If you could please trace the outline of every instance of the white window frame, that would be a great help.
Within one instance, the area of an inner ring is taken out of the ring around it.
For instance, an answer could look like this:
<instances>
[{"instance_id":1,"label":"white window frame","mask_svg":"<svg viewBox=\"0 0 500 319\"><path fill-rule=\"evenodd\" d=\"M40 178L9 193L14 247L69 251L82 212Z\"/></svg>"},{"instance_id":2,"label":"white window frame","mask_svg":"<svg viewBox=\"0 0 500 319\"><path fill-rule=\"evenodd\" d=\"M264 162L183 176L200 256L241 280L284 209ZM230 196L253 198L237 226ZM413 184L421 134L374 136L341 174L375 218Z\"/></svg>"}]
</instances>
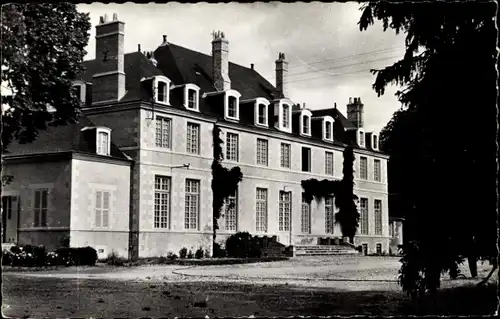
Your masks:
<instances>
[{"instance_id":1,"label":"white window frame","mask_svg":"<svg viewBox=\"0 0 500 319\"><path fill-rule=\"evenodd\" d=\"M239 158L239 134L238 134L234 132L226 132L225 137L226 150L225 151L225 158L227 161L238 162ZM235 150L234 154L235 158L229 158L229 156L228 156L231 152L232 145L230 145L229 140L230 142L229 137L230 135L236 137L235 142L236 140Z\"/></svg>"},{"instance_id":2,"label":"white window frame","mask_svg":"<svg viewBox=\"0 0 500 319\"><path fill-rule=\"evenodd\" d=\"M334 197L332 196L327 196L324 201L325 203L325 233L328 234L334 234L335 219L334 212L335 211L334 204Z\"/></svg>"},{"instance_id":3,"label":"white window frame","mask_svg":"<svg viewBox=\"0 0 500 319\"><path fill-rule=\"evenodd\" d=\"M237 232L238 230L238 191L236 188L235 192L227 197L225 205L224 226L225 231L230 232ZM230 207L231 203L234 203L233 207Z\"/></svg>"},{"instance_id":4,"label":"white window frame","mask_svg":"<svg viewBox=\"0 0 500 319\"><path fill-rule=\"evenodd\" d=\"M357 129L356 134L357 132L357 138L356 136L357 143L359 146L364 148L366 144L366 135L363 129ZM363 138L361 139L360 137L362 133Z\"/></svg>"},{"instance_id":5,"label":"white window frame","mask_svg":"<svg viewBox=\"0 0 500 319\"><path fill-rule=\"evenodd\" d=\"M255 110L254 114L255 120L255 125L257 126L268 127L269 119L268 120L269 115L268 110L270 102L267 99L263 98L257 98L256 97L254 106ZM263 105L265 106L264 117L264 123L260 123L259 120L259 105Z\"/></svg>"},{"instance_id":6,"label":"white window frame","mask_svg":"<svg viewBox=\"0 0 500 319\"><path fill-rule=\"evenodd\" d=\"M190 83L184 85L184 102L183 104L186 109L199 112L199 95L200 87L194 84ZM191 90L195 91L195 107L193 108L189 107L189 91Z\"/></svg>"},{"instance_id":7,"label":"white window frame","mask_svg":"<svg viewBox=\"0 0 500 319\"><path fill-rule=\"evenodd\" d=\"M382 164L380 159L374 159L374 181L379 182L383 181L382 180L382 176L381 171ZM377 164L378 162L378 166Z\"/></svg>"},{"instance_id":8,"label":"white window frame","mask_svg":"<svg viewBox=\"0 0 500 319\"><path fill-rule=\"evenodd\" d=\"M300 128L300 135L305 136L311 136L311 121L312 113L308 110L302 110L300 116L300 124L299 122ZM304 127L304 118L308 118L306 119L307 123L307 127ZM303 130L307 128L307 131Z\"/></svg>"},{"instance_id":9,"label":"white window frame","mask_svg":"<svg viewBox=\"0 0 500 319\"><path fill-rule=\"evenodd\" d=\"M256 165L263 166L267 167L269 164L269 141L266 139L261 138L257 138L256 141ZM258 145L264 145L266 149L263 149ZM265 154L261 153L265 150ZM261 143L259 142L263 142L263 144Z\"/></svg>"},{"instance_id":10,"label":"white window frame","mask_svg":"<svg viewBox=\"0 0 500 319\"><path fill-rule=\"evenodd\" d=\"M292 106L295 104L289 99L285 98L283 99L275 100L273 101L274 107L274 115L277 119L278 120L275 124L275 126L278 130L289 133L292 133ZM288 126L285 127L283 121L283 110L284 112L283 107L285 104L288 108L288 114L287 118Z\"/></svg>"},{"instance_id":11,"label":"white window frame","mask_svg":"<svg viewBox=\"0 0 500 319\"><path fill-rule=\"evenodd\" d=\"M224 103L224 116L226 120L240 121L239 120L239 113L240 115L239 108L239 100L241 96L241 95L238 91L234 90L227 90L226 92L225 90ZM236 101L236 116L234 117L229 116L229 97L234 97Z\"/></svg>"},{"instance_id":12,"label":"white window frame","mask_svg":"<svg viewBox=\"0 0 500 319\"><path fill-rule=\"evenodd\" d=\"M51 189L48 187L38 187L33 189L33 206L32 204L33 211L33 227L38 228L48 227L48 217L50 202L50 197ZM46 194L46 206L43 206L43 195L44 191ZM38 191L40 194L40 201L37 206L36 198ZM44 220L41 216L45 216L45 221L44 226L42 222ZM38 216L37 214L38 211Z\"/></svg>"},{"instance_id":13,"label":"white window frame","mask_svg":"<svg viewBox=\"0 0 500 319\"><path fill-rule=\"evenodd\" d=\"M154 102L159 104L166 105L170 105L170 96L171 80L164 76L157 76L153 77L153 86ZM165 93L166 95L165 101L159 101L158 96L159 98L159 83L165 83L166 87Z\"/></svg>"},{"instance_id":14,"label":"white window frame","mask_svg":"<svg viewBox=\"0 0 500 319\"><path fill-rule=\"evenodd\" d=\"M111 214L112 193L111 190L101 189L96 189L94 192L94 225L93 223L94 228L102 229L106 229L110 228ZM104 202L105 194L109 195L108 196L108 206L106 209L104 206ZM104 212L107 211L107 225L104 225ZM100 204L97 200L97 196L100 192ZM99 224L97 223L98 217L98 210L99 212Z\"/></svg>"},{"instance_id":15,"label":"white window frame","mask_svg":"<svg viewBox=\"0 0 500 319\"><path fill-rule=\"evenodd\" d=\"M263 188L257 187L256 190L256 232L267 232L268 218L268 188Z\"/></svg>"},{"instance_id":16,"label":"white window frame","mask_svg":"<svg viewBox=\"0 0 500 319\"><path fill-rule=\"evenodd\" d=\"M170 229L171 213L171 177L162 175L154 175L154 199L153 222L153 229ZM164 206L162 202L165 198L168 204ZM166 185L166 190L162 187ZM158 185L157 181L160 181L159 185ZM158 198L159 202L156 202Z\"/></svg>"},{"instance_id":17,"label":"white window frame","mask_svg":"<svg viewBox=\"0 0 500 319\"><path fill-rule=\"evenodd\" d=\"M378 134L372 134L372 147L374 150L378 150L379 148L379 138Z\"/></svg>"},{"instance_id":18,"label":"white window frame","mask_svg":"<svg viewBox=\"0 0 500 319\"><path fill-rule=\"evenodd\" d=\"M99 155L110 156L111 135L111 129L106 127L97 127L96 130L96 153ZM103 152L102 153L99 136L100 138L100 133L104 133L107 134L108 139L107 140L106 149L104 153Z\"/></svg>"},{"instance_id":19,"label":"white window frame","mask_svg":"<svg viewBox=\"0 0 500 319\"><path fill-rule=\"evenodd\" d=\"M301 233L308 234L312 233L311 232L311 203L307 202L305 199L304 193L302 193L301 217Z\"/></svg>"},{"instance_id":20,"label":"white window frame","mask_svg":"<svg viewBox=\"0 0 500 319\"><path fill-rule=\"evenodd\" d=\"M359 178L362 180L368 180L368 158L365 156L360 156L360 165L359 163L360 169L360 173ZM364 171L362 163L365 163L364 167Z\"/></svg>"},{"instance_id":21,"label":"white window frame","mask_svg":"<svg viewBox=\"0 0 500 319\"><path fill-rule=\"evenodd\" d=\"M330 151L325 151L325 175L332 176L334 175L334 152ZM329 155L331 155L331 162L329 165ZM329 169L330 167L330 171Z\"/></svg>"},{"instance_id":22,"label":"white window frame","mask_svg":"<svg viewBox=\"0 0 500 319\"><path fill-rule=\"evenodd\" d=\"M287 191L279 190L279 204L278 223L280 232L286 231L290 231L291 220L292 200L292 195L291 191Z\"/></svg>"},{"instance_id":23,"label":"white window frame","mask_svg":"<svg viewBox=\"0 0 500 319\"><path fill-rule=\"evenodd\" d=\"M359 233L362 235L368 235L369 233L369 202L368 198L360 198L360 221L359 225L360 225L359 229Z\"/></svg>"},{"instance_id":24,"label":"white window frame","mask_svg":"<svg viewBox=\"0 0 500 319\"><path fill-rule=\"evenodd\" d=\"M86 102L86 83L82 81L76 80L78 81L74 81L72 87L74 87L78 86L80 89L80 94L79 99L82 104L85 104Z\"/></svg>"},{"instance_id":25,"label":"white window frame","mask_svg":"<svg viewBox=\"0 0 500 319\"><path fill-rule=\"evenodd\" d=\"M333 129L334 119L330 116L327 116L323 117L323 140L326 141L333 141ZM328 139L327 134L327 123L331 124L330 125L330 128L329 132L330 136Z\"/></svg>"},{"instance_id":26,"label":"white window frame","mask_svg":"<svg viewBox=\"0 0 500 319\"><path fill-rule=\"evenodd\" d=\"M172 149L172 125L173 121L172 118L160 115L155 116L155 140L154 144L156 148L167 149ZM164 133L164 121L168 122L168 137L167 141L168 145L165 146L163 143L164 141L163 137ZM158 121L161 121L160 136L160 145L158 145Z\"/></svg>"},{"instance_id":27,"label":"white window frame","mask_svg":"<svg viewBox=\"0 0 500 319\"><path fill-rule=\"evenodd\" d=\"M291 169L291 144L287 143L281 143L280 146L280 167L283 168ZM288 151L288 157L285 157L284 150L285 149L289 150ZM283 165L287 163L289 165Z\"/></svg>"},{"instance_id":28,"label":"white window frame","mask_svg":"<svg viewBox=\"0 0 500 319\"><path fill-rule=\"evenodd\" d=\"M197 179L193 179L187 178L185 181L185 185L184 189L185 197L184 222L184 229L189 230L199 230L200 208L201 181ZM196 201L195 206L192 206L190 201L193 197ZM192 191L192 185L197 185L197 191L195 192Z\"/></svg>"},{"instance_id":29,"label":"white window frame","mask_svg":"<svg viewBox=\"0 0 500 319\"><path fill-rule=\"evenodd\" d=\"M200 153L200 137L201 125L198 123L191 122L187 122L186 129L186 151L188 154L192 154L199 155ZM195 135L192 134L193 130L192 128L190 130L190 127L195 127L197 128L197 134ZM194 145L193 142L192 135L196 137L196 142ZM195 149L195 151L192 150Z\"/></svg>"},{"instance_id":30,"label":"white window frame","mask_svg":"<svg viewBox=\"0 0 500 319\"><path fill-rule=\"evenodd\" d=\"M383 211L382 200L378 199L374 199L374 217L375 235L377 235L381 236L383 233ZM379 207L377 207L378 205L379 203Z\"/></svg>"}]
</instances>

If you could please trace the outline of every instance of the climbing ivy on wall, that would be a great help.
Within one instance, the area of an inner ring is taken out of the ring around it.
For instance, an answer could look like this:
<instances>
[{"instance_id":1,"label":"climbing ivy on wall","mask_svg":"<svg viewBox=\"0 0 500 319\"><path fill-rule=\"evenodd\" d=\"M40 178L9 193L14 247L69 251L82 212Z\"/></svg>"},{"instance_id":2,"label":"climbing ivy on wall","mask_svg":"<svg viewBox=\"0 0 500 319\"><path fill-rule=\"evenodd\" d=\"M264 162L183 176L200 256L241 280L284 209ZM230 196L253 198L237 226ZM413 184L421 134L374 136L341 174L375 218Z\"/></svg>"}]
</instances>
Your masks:
<instances>
[{"instance_id":1,"label":"climbing ivy on wall","mask_svg":"<svg viewBox=\"0 0 500 319\"><path fill-rule=\"evenodd\" d=\"M352 147L348 146L343 153L343 178L339 181L334 181L325 179L320 181L315 179L302 180L301 184L304 191L305 198L309 203L313 198L319 202L329 196L333 195L335 199L335 204L339 211L335 215L335 219L341 228L342 235L349 238L350 242L352 243L357 229L359 225L359 213L355 202L358 198L354 193L354 163L355 159Z\"/></svg>"},{"instance_id":2,"label":"climbing ivy on wall","mask_svg":"<svg viewBox=\"0 0 500 319\"><path fill-rule=\"evenodd\" d=\"M236 166L229 169L221 165L223 158L223 150L222 146L223 142L220 136L221 131L219 127L215 125L213 131L213 153L214 151L212 167L212 183L211 183L213 198L213 239L215 243L217 230L219 229L218 221L221 216L221 211L227 197L234 193L237 188L238 184L242 179L243 176L240 167Z\"/></svg>"}]
</instances>

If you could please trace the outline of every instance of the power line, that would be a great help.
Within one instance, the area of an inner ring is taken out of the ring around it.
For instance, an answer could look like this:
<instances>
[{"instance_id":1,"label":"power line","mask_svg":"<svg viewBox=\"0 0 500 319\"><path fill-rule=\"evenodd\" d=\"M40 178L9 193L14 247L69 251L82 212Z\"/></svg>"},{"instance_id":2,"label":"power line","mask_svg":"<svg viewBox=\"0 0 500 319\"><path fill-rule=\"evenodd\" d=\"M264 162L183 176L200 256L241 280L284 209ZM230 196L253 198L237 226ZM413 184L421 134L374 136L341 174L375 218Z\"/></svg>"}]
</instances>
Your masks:
<instances>
[{"instance_id":1,"label":"power line","mask_svg":"<svg viewBox=\"0 0 500 319\"><path fill-rule=\"evenodd\" d=\"M365 70L362 70L354 72L350 72L340 73L329 75L311 78L295 80L284 82L285 83L292 83L304 81L319 79L324 78L333 77L343 75L349 75L361 73L368 72L371 70L369 69Z\"/></svg>"}]
</instances>

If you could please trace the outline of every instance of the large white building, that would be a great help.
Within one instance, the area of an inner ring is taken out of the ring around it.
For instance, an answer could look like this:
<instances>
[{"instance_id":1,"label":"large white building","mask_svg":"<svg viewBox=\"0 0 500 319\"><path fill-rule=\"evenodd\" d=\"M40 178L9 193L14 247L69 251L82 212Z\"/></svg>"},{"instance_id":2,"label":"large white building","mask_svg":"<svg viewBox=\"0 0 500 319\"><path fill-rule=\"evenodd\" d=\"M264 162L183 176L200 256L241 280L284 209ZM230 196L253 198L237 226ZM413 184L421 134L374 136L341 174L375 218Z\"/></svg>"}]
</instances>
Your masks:
<instances>
[{"instance_id":1,"label":"large white building","mask_svg":"<svg viewBox=\"0 0 500 319\"><path fill-rule=\"evenodd\" d=\"M342 179L342 152L347 144L355 147L355 194L359 197L360 225L354 244L364 246L370 252L389 251L389 224L387 182L387 155L379 151L378 133L363 130L363 105L359 97L349 98L346 109L347 118L329 100L324 103L331 106L320 110L311 110L290 101L287 90L288 61L281 52L276 61L276 86L272 85L252 68L229 63L229 44L223 33L213 33L211 56L169 43L166 38L154 52L124 53L125 25L114 16L112 21L101 20L96 27L96 59L85 62L85 72L75 84L75 89L82 102L83 115L80 123L63 127L51 127L30 145L12 144L4 157L6 173L14 176L14 181L4 189L5 219L3 242L34 243L56 248L65 238L73 246L91 245L97 248L101 257L114 250L130 258L165 255L170 251L177 253L183 247L194 250L201 246L207 249L212 248L212 192L213 130L216 125L220 128L223 141L224 165L241 167L243 178L236 193L227 200L235 204L219 221L218 241L238 231L277 237L285 245L315 245L320 237L341 237L340 228L334 222L335 209L333 198L308 204L303 201L301 180L311 179Z\"/></svg>"}]
</instances>

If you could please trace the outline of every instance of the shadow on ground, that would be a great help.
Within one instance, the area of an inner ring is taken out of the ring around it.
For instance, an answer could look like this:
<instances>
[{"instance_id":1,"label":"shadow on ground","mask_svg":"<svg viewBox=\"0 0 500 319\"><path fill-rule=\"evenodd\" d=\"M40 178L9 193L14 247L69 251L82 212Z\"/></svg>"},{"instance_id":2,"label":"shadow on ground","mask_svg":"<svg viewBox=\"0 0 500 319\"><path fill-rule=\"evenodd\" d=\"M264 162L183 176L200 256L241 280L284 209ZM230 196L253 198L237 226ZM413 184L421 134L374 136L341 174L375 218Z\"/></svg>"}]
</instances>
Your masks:
<instances>
[{"instance_id":1,"label":"shadow on ground","mask_svg":"<svg viewBox=\"0 0 500 319\"><path fill-rule=\"evenodd\" d=\"M435 299L428 297L417 302L409 300L401 291L343 291L339 289L318 289L287 285L267 285L207 282L155 283L128 281L130 282L91 279L29 278L4 276L3 285L3 314L10 317L147 317L181 316L186 317L210 316L290 316L365 315L484 315L493 314L497 308L496 285L479 288L474 286L442 289Z\"/></svg>"}]
</instances>

